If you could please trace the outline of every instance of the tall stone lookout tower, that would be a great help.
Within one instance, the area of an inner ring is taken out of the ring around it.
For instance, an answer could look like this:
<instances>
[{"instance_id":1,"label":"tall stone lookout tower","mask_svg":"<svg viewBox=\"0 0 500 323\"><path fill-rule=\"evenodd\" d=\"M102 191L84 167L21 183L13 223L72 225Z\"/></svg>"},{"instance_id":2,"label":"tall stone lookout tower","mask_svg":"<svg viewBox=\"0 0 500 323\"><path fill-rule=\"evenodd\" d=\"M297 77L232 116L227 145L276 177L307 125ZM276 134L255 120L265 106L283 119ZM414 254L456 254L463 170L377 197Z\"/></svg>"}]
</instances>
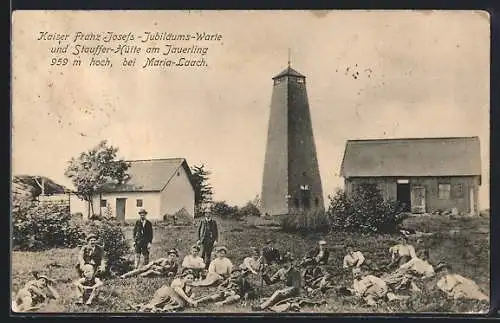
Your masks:
<instances>
[{"instance_id":1,"label":"tall stone lookout tower","mask_svg":"<svg viewBox=\"0 0 500 323\"><path fill-rule=\"evenodd\" d=\"M261 197L261 211L263 215L273 215L294 214L316 210L324 210L323 194L313 133L306 86L306 77L290 67L290 62L284 71L273 77L273 87L268 128Z\"/></svg>"}]
</instances>

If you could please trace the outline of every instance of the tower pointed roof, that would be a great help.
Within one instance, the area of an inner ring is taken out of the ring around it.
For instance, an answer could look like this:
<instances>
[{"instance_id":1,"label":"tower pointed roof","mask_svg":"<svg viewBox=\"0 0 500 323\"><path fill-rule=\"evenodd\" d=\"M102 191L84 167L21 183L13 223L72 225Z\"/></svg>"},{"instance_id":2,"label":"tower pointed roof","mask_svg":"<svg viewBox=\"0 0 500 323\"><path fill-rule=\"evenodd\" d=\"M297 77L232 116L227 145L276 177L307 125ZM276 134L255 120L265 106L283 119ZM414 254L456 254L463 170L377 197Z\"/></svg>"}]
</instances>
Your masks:
<instances>
[{"instance_id":1,"label":"tower pointed roof","mask_svg":"<svg viewBox=\"0 0 500 323\"><path fill-rule=\"evenodd\" d=\"M286 76L302 77L305 78L305 76L300 73L289 66L287 68L277 75L272 78L273 79L274 79Z\"/></svg>"}]
</instances>

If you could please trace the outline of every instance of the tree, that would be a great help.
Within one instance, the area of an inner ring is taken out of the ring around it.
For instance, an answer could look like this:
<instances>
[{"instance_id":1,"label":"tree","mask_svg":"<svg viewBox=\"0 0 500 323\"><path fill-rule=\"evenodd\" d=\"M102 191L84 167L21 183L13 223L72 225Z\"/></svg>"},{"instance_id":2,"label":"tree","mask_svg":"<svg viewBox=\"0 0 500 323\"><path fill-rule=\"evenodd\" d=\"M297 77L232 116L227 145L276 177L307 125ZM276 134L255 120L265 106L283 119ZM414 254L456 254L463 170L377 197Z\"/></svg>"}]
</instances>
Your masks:
<instances>
[{"instance_id":1,"label":"tree","mask_svg":"<svg viewBox=\"0 0 500 323\"><path fill-rule=\"evenodd\" d=\"M94 217L94 212L92 200L93 196L100 193L104 185L109 184L123 184L130 178L126 172L130 164L121 159L117 159L118 148L108 145L107 141L103 140L98 145L87 152L82 152L77 158L73 158L68 162L69 164L64 174L71 179L76 189L78 196L88 202L89 208L89 218Z\"/></svg>"},{"instance_id":2,"label":"tree","mask_svg":"<svg viewBox=\"0 0 500 323\"><path fill-rule=\"evenodd\" d=\"M209 208L212 202L213 191L213 187L209 182L209 177L211 174L211 172L205 169L205 165L203 164L199 166L195 165L191 167L192 176L192 180L194 185L195 193L195 217L201 216L204 212L208 211Z\"/></svg>"}]
</instances>

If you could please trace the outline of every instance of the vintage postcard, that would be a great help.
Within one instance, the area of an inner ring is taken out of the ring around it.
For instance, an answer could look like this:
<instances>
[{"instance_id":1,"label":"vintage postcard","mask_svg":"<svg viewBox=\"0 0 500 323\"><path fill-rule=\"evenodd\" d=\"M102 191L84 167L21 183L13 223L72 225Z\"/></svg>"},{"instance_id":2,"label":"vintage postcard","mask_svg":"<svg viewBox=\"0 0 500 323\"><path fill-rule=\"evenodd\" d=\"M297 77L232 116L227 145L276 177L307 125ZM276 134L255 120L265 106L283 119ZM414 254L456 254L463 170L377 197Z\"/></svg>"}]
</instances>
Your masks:
<instances>
[{"instance_id":1,"label":"vintage postcard","mask_svg":"<svg viewBox=\"0 0 500 323\"><path fill-rule=\"evenodd\" d=\"M490 16L482 11L157 11L14 11L12 18L12 173L11 299L13 313L211 313L484 313L490 310L489 120Z\"/></svg>"}]
</instances>

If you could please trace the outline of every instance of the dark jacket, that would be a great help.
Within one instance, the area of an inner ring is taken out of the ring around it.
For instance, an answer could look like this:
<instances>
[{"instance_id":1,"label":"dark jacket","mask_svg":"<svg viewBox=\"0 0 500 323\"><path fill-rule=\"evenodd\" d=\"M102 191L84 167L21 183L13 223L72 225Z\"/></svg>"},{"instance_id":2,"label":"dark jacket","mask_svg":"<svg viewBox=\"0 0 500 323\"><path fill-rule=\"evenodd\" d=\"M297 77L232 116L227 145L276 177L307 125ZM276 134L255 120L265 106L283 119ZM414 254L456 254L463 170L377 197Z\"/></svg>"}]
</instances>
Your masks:
<instances>
[{"instance_id":1,"label":"dark jacket","mask_svg":"<svg viewBox=\"0 0 500 323\"><path fill-rule=\"evenodd\" d=\"M218 227L216 221L212 219L209 219L208 222L205 218L201 220L200 225L198 231L198 238L202 243L207 242L213 242L218 240Z\"/></svg>"},{"instance_id":2,"label":"dark jacket","mask_svg":"<svg viewBox=\"0 0 500 323\"><path fill-rule=\"evenodd\" d=\"M281 261L281 255L278 249L277 249L273 247L267 247L267 246L262 249L262 254L264 261L265 264L280 263Z\"/></svg>"},{"instance_id":3,"label":"dark jacket","mask_svg":"<svg viewBox=\"0 0 500 323\"><path fill-rule=\"evenodd\" d=\"M84 263L87 264L91 264L95 267L100 266L104 258L104 251L102 247L97 245L96 245L94 249L88 245L84 245L81 250L80 253L80 258L83 259Z\"/></svg>"},{"instance_id":4,"label":"dark jacket","mask_svg":"<svg viewBox=\"0 0 500 323\"><path fill-rule=\"evenodd\" d=\"M149 220L145 220L145 223L144 228L140 219L136 221L133 232L134 240L135 244L144 244L144 245L152 242L153 238L153 231L152 224Z\"/></svg>"},{"instance_id":5,"label":"dark jacket","mask_svg":"<svg viewBox=\"0 0 500 323\"><path fill-rule=\"evenodd\" d=\"M316 261L316 257L319 253L319 247L317 247L310 253L310 257L312 257L317 264L327 264L329 259L330 253L329 255L329 251L326 247L324 250L323 256L318 260L320 261Z\"/></svg>"},{"instance_id":6,"label":"dark jacket","mask_svg":"<svg viewBox=\"0 0 500 323\"><path fill-rule=\"evenodd\" d=\"M286 287L294 287L297 291L301 289L302 285L302 276L300 272L296 269L292 268L287 272L282 268L271 277L266 274L262 275L263 280L265 281L267 285L271 285L276 283L280 281L284 282Z\"/></svg>"}]
</instances>

